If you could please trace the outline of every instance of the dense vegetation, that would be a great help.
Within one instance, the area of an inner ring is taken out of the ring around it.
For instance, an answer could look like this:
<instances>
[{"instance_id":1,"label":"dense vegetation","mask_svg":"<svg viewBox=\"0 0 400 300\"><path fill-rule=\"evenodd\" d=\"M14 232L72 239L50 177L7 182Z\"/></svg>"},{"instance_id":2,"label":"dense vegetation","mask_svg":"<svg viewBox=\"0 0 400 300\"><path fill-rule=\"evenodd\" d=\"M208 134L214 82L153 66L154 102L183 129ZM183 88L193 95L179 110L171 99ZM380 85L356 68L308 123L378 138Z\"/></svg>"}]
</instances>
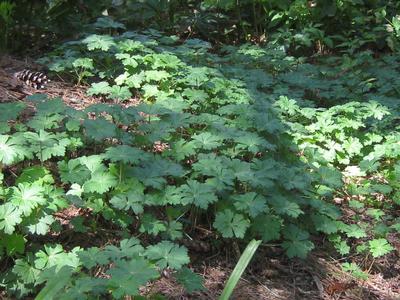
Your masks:
<instances>
[{"instance_id":1,"label":"dense vegetation","mask_svg":"<svg viewBox=\"0 0 400 300\"><path fill-rule=\"evenodd\" d=\"M120 298L139 295L139 287L159 277L162 270L168 268L189 293L203 288L200 277L186 267L190 261L183 239L191 236L198 226L208 227L216 238L214 248L233 240L243 246L251 239L279 243L289 258L305 258L320 242L318 238L324 235L330 241L332 255L343 258L343 269L362 279L367 279L376 258L392 254L400 231L400 167L399 48L400 20L396 14L400 5L394 1L113 1L21 1L18 5L0 0L0 19L4 46L20 53L26 41L35 41L39 35L47 38L35 45L40 64L47 65L51 72L79 85L87 86L87 94L100 101L82 110L76 110L64 104L60 98L50 98L44 94L31 95L26 102L0 103L0 258L2 262L0 284L12 298L36 294L39 299L50 299L63 288L62 299ZM81 210L67 225L61 223L58 213L73 207ZM74 239L74 233L86 236L85 243ZM35 111L27 116L25 108L34 105ZM50 47L49 41L58 41L58 47ZM132 99L140 99L139 105L131 105Z\"/></svg>"}]
</instances>

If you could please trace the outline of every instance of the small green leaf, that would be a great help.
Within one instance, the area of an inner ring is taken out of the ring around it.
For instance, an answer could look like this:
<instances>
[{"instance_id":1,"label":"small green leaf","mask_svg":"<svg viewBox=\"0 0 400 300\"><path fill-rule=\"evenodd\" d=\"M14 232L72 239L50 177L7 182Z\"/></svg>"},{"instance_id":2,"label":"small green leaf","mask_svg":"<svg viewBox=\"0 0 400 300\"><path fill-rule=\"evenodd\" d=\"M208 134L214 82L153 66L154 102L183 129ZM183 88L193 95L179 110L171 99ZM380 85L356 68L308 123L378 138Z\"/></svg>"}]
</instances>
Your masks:
<instances>
[{"instance_id":1,"label":"small green leaf","mask_svg":"<svg viewBox=\"0 0 400 300\"><path fill-rule=\"evenodd\" d=\"M183 227L182 223L176 221L172 221L167 224L167 229L164 234L169 238L169 239L174 240L182 238L183 234L182 231Z\"/></svg>"},{"instance_id":2,"label":"small green leaf","mask_svg":"<svg viewBox=\"0 0 400 300\"><path fill-rule=\"evenodd\" d=\"M123 210L132 210L135 214L139 214L143 213L144 209L143 210L144 200L144 194L142 190L131 190L123 194L118 194L112 197L110 201L111 204L118 209Z\"/></svg>"},{"instance_id":3,"label":"small green leaf","mask_svg":"<svg viewBox=\"0 0 400 300\"><path fill-rule=\"evenodd\" d=\"M83 124L84 127L87 135L97 141L101 141L107 138L111 138L116 136L116 132L117 128L114 124L102 118L97 118L99 119L93 120L86 119Z\"/></svg>"},{"instance_id":4,"label":"small green leaf","mask_svg":"<svg viewBox=\"0 0 400 300\"><path fill-rule=\"evenodd\" d=\"M266 199L260 195L257 194L253 192L234 196L233 199L235 200L234 204L235 208L250 215L253 218L262 213L268 211L268 208L266 204Z\"/></svg>"},{"instance_id":5,"label":"small green leaf","mask_svg":"<svg viewBox=\"0 0 400 300\"><path fill-rule=\"evenodd\" d=\"M345 228L346 235L349 237L360 238L366 237L367 235L365 231L361 227L356 224L351 224L346 227L348 228Z\"/></svg>"},{"instance_id":6,"label":"small green leaf","mask_svg":"<svg viewBox=\"0 0 400 300\"><path fill-rule=\"evenodd\" d=\"M252 230L256 232L261 237L264 242L267 242L273 240L277 240L279 239L283 221L282 219L276 216L267 214L257 216L253 221L252 224Z\"/></svg>"},{"instance_id":7,"label":"small green leaf","mask_svg":"<svg viewBox=\"0 0 400 300\"><path fill-rule=\"evenodd\" d=\"M104 156L107 159L111 160L112 162L116 162L120 161L124 163L137 163L141 160L146 156L146 152L140 149L132 147L125 145L119 145L113 147L107 148L106 152Z\"/></svg>"},{"instance_id":8,"label":"small green leaf","mask_svg":"<svg viewBox=\"0 0 400 300\"><path fill-rule=\"evenodd\" d=\"M88 229L84 224L85 218L81 216L77 216L73 218L72 218L70 222L73 227L74 232L77 232L84 233L88 231Z\"/></svg>"},{"instance_id":9,"label":"small green leaf","mask_svg":"<svg viewBox=\"0 0 400 300\"><path fill-rule=\"evenodd\" d=\"M308 240L309 236L309 233L301 229L294 225L291 224L283 231L286 241L282 243L283 248L286 249L286 253L289 258L296 257L305 258L309 252L314 248L314 244Z\"/></svg>"},{"instance_id":10,"label":"small green leaf","mask_svg":"<svg viewBox=\"0 0 400 300\"><path fill-rule=\"evenodd\" d=\"M192 180L188 180L185 185L181 186L180 190L182 194L182 204L193 203L194 205L203 209L207 209L210 204L216 202L218 199L215 194L215 190L212 186L205 184Z\"/></svg>"},{"instance_id":11,"label":"small green leaf","mask_svg":"<svg viewBox=\"0 0 400 300\"><path fill-rule=\"evenodd\" d=\"M350 246L345 242L347 241L340 241L339 243L335 244L335 248L338 252L340 254L344 256L345 255L349 254L350 252Z\"/></svg>"},{"instance_id":12,"label":"small green leaf","mask_svg":"<svg viewBox=\"0 0 400 300\"><path fill-rule=\"evenodd\" d=\"M243 238L247 229L250 225L249 220L244 217L244 216L240 214L235 214L232 210L226 209L222 212L218 212L215 219L213 226L221 233L223 237L228 238L235 237L239 238Z\"/></svg>"},{"instance_id":13,"label":"small green leaf","mask_svg":"<svg viewBox=\"0 0 400 300\"><path fill-rule=\"evenodd\" d=\"M0 162L6 165L10 165L24 158L24 153L23 146L19 144L16 140L7 135L0 135Z\"/></svg>"},{"instance_id":14,"label":"small green leaf","mask_svg":"<svg viewBox=\"0 0 400 300\"><path fill-rule=\"evenodd\" d=\"M107 35L102 35L92 34L83 40L82 43L86 44L88 49L92 51L98 49L105 51L108 51L111 47L115 45L114 41L112 37Z\"/></svg>"},{"instance_id":15,"label":"small green leaf","mask_svg":"<svg viewBox=\"0 0 400 300\"><path fill-rule=\"evenodd\" d=\"M19 259L16 260L13 269L13 273L17 275L24 283L28 284L32 283L37 282L40 272L41 271L36 268L35 268L31 262L31 256L27 256L27 260Z\"/></svg>"},{"instance_id":16,"label":"small green leaf","mask_svg":"<svg viewBox=\"0 0 400 300\"><path fill-rule=\"evenodd\" d=\"M378 221L382 218L381 217L385 215L385 212L380 209L377 209L371 208L367 210L367 213L370 217L371 216L377 221Z\"/></svg>"},{"instance_id":17,"label":"small green leaf","mask_svg":"<svg viewBox=\"0 0 400 300\"><path fill-rule=\"evenodd\" d=\"M63 266L60 270L56 271L52 274L47 281L43 289L39 292L35 298L35 300L51 300L57 298L60 292L67 284L71 279L73 272L72 268L67 266ZM47 272L52 271L50 270L46 270Z\"/></svg>"},{"instance_id":18,"label":"small green leaf","mask_svg":"<svg viewBox=\"0 0 400 300\"><path fill-rule=\"evenodd\" d=\"M197 134L193 135L192 138L195 142L195 145L199 148L205 149L206 150L210 150L219 147L221 144L221 138L212 134L208 132L203 132L205 133Z\"/></svg>"},{"instance_id":19,"label":"small green leaf","mask_svg":"<svg viewBox=\"0 0 400 300\"><path fill-rule=\"evenodd\" d=\"M122 101L130 99L132 96L132 94L127 86L121 86L115 85L110 88L109 93L108 93L110 98L113 99L121 100Z\"/></svg>"},{"instance_id":20,"label":"small green leaf","mask_svg":"<svg viewBox=\"0 0 400 300\"><path fill-rule=\"evenodd\" d=\"M147 261L141 257L139 257L129 261L121 260L116 262L112 268L105 273L111 276L108 284L111 289L113 295L116 299L120 299L126 296L126 295L133 296L139 295L139 287L145 285L149 280L156 279L159 275L154 266L153 266Z\"/></svg>"},{"instance_id":21,"label":"small green leaf","mask_svg":"<svg viewBox=\"0 0 400 300\"><path fill-rule=\"evenodd\" d=\"M146 232L155 236L162 232L166 231L167 229L164 223L159 220L158 220L153 216L149 214L144 214L141 219L141 220L140 232Z\"/></svg>"},{"instance_id":22,"label":"small green leaf","mask_svg":"<svg viewBox=\"0 0 400 300\"><path fill-rule=\"evenodd\" d=\"M12 234L15 230L15 226L21 223L22 221L21 215L22 213L14 206L10 203L7 203L3 205L0 205L0 229L4 231L4 233L8 234Z\"/></svg>"},{"instance_id":23,"label":"small green leaf","mask_svg":"<svg viewBox=\"0 0 400 300\"><path fill-rule=\"evenodd\" d=\"M148 259L155 261L158 266L162 269L169 267L173 269L181 269L183 265L187 264L190 260L186 248L173 243L168 241L163 241L155 245L150 246L146 249L145 254Z\"/></svg>"},{"instance_id":24,"label":"small green leaf","mask_svg":"<svg viewBox=\"0 0 400 300\"><path fill-rule=\"evenodd\" d=\"M94 173L93 173L90 179L84 183L83 188L86 193L97 193L102 194L106 192L117 185L118 182L116 177L111 174L112 173L106 172L96 172Z\"/></svg>"},{"instance_id":25,"label":"small green leaf","mask_svg":"<svg viewBox=\"0 0 400 300\"><path fill-rule=\"evenodd\" d=\"M191 293L195 291L201 291L205 290L204 286L203 285L203 278L186 267L184 267L175 274L174 276L180 284L182 284L187 292Z\"/></svg>"},{"instance_id":26,"label":"small green leaf","mask_svg":"<svg viewBox=\"0 0 400 300\"><path fill-rule=\"evenodd\" d=\"M27 225L28 230L31 234L44 235L48 233L50 229L50 227L53 223L55 220L53 216L51 215L45 215L40 217L37 216L35 221L34 224Z\"/></svg>"},{"instance_id":27,"label":"small green leaf","mask_svg":"<svg viewBox=\"0 0 400 300\"><path fill-rule=\"evenodd\" d=\"M110 93L111 89L111 88L108 82L102 81L103 82L93 83L92 82L91 87L87 90L87 94L90 96L97 95L105 95Z\"/></svg>"},{"instance_id":28,"label":"small green leaf","mask_svg":"<svg viewBox=\"0 0 400 300\"><path fill-rule=\"evenodd\" d=\"M25 183L30 184L37 182L40 186L41 185L45 183L49 184L53 184L54 180L49 170L42 166L33 166L24 169L19 177L17 178L16 183L17 185L21 183Z\"/></svg>"},{"instance_id":29,"label":"small green leaf","mask_svg":"<svg viewBox=\"0 0 400 300\"><path fill-rule=\"evenodd\" d=\"M15 233L11 235L1 235L0 245L5 247L6 249L7 255L12 256L16 255L17 254L23 254L25 250L25 245L26 241L23 235L22 235Z\"/></svg>"},{"instance_id":30,"label":"small green leaf","mask_svg":"<svg viewBox=\"0 0 400 300\"><path fill-rule=\"evenodd\" d=\"M312 219L315 225L315 227L317 230L327 234L331 234L337 232L339 228L338 227L336 221L324 215L318 214L313 214L312 217Z\"/></svg>"},{"instance_id":31,"label":"small green leaf","mask_svg":"<svg viewBox=\"0 0 400 300\"><path fill-rule=\"evenodd\" d=\"M93 61L93 59L89 58L78 58L71 64L76 68L81 68L88 69L90 70L94 68Z\"/></svg>"},{"instance_id":32,"label":"small green leaf","mask_svg":"<svg viewBox=\"0 0 400 300\"><path fill-rule=\"evenodd\" d=\"M12 102L8 103L0 103L0 112L1 110L0 118L0 122L6 122L10 120L16 120L20 114L26 106L27 105L22 102Z\"/></svg>"},{"instance_id":33,"label":"small green leaf","mask_svg":"<svg viewBox=\"0 0 400 300\"><path fill-rule=\"evenodd\" d=\"M368 243L370 251L373 257L378 257L383 256L394 250L394 248L390 245L386 239L382 238L378 239L375 239L368 242L370 243Z\"/></svg>"},{"instance_id":34,"label":"small green leaf","mask_svg":"<svg viewBox=\"0 0 400 300\"><path fill-rule=\"evenodd\" d=\"M347 263L347 262L342 264L342 267L345 272L349 272L350 273L354 276L362 280L364 280L368 279L368 274L362 271L358 265L354 263Z\"/></svg>"}]
</instances>

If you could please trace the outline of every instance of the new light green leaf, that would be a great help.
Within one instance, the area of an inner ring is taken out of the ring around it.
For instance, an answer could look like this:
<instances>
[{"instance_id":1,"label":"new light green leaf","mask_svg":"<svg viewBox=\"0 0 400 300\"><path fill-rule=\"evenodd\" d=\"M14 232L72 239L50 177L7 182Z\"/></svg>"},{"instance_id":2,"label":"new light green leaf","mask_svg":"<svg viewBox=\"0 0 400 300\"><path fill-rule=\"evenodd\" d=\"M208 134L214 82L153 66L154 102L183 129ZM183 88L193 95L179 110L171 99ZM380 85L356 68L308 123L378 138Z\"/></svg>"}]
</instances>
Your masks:
<instances>
[{"instance_id":1,"label":"new light green leaf","mask_svg":"<svg viewBox=\"0 0 400 300\"><path fill-rule=\"evenodd\" d=\"M15 230L16 225L20 224L22 222L21 213L17 208L10 203L5 203L7 204L0 205L0 230L2 230L7 234L12 234Z\"/></svg>"},{"instance_id":2,"label":"new light green leaf","mask_svg":"<svg viewBox=\"0 0 400 300\"><path fill-rule=\"evenodd\" d=\"M195 142L197 147L207 150L210 150L218 147L221 146L221 138L208 132L204 132L202 133L193 135L192 138Z\"/></svg>"},{"instance_id":3,"label":"new light green leaf","mask_svg":"<svg viewBox=\"0 0 400 300\"><path fill-rule=\"evenodd\" d=\"M30 144L32 150L36 155L36 157L42 161L42 162L49 159L54 156L64 156L65 150L70 141L66 139L64 134L58 134L58 135L48 132L44 130L40 130L38 133L32 132L25 132L24 135L27 140Z\"/></svg>"},{"instance_id":4,"label":"new light green leaf","mask_svg":"<svg viewBox=\"0 0 400 300\"><path fill-rule=\"evenodd\" d=\"M121 60L123 65L126 66L133 68L136 68L138 65L138 63L134 56L129 55L131 54L123 53L118 53L114 56L118 59Z\"/></svg>"},{"instance_id":5,"label":"new light green leaf","mask_svg":"<svg viewBox=\"0 0 400 300\"><path fill-rule=\"evenodd\" d=\"M368 243L372 256L376 258L377 257L383 256L394 250L394 248L390 245L386 239L382 238L378 239L375 239L368 242Z\"/></svg>"},{"instance_id":6,"label":"new light green leaf","mask_svg":"<svg viewBox=\"0 0 400 300\"><path fill-rule=\"evenodd\" d=\"M18 144L16 140L12 139L10 136L6 135L0 135L0 162L6 165L10 165L24 158L24 150L22 145Z\"/></svg>"},{"instance_id":7,"label":"new light green leaf","mask_svg":"<svg viewBox=\"0 0 400 300\"><path fill-rule=\"evenodd\" d=\"M351 224L345 227L345 232L348 237L361 238L362 238L367 236L367 234L364 229L363 229L359 226L356 224Z\"/></svg>"},{"instance_id":8,"label":"new light green leaf","mask_svg":"<svg viewBox=\"0 0 400 300\"><path fill-rule=\"evenodd\" d=\"M93 59L89 58L78 58L71 64L76 68L81 68L88 69L90 70L94 68L93 61Z\"/></svg>"},{"instance_id":9,"label":"new light green leaf","mask_svg":"<svg viewBox=\"0 0 400 300\"><path fill-rule=\"evenodd\" d=\"M48 233L50 229L51 223L52 225L55 220L54 217L51 215L45 215L37 219L35 223L27 226L28 230L31 234L44 235Z\"/></svg>"},{"instance_id":10,"label":"new light green leaf","mask_svg":"<svg viewBox=\"0 0 400 300\"><path fill-rule=\"evenodd\" d=\"M57 271L64 266L69 266L73 268L77 268L81 264L79 259L77 253L73 252L74 251L69 252L65 252L63 248L59 243L54 245L44 245L44 250L39 250L41 251L36 252L35 257L36 257L35 262L35 267L39 269L47 269L55 266Z\"/></svg>"},{"instance_id":11,"label":"new light green leaf","mask_svg":"<svg viewBox=\"0 0 400 300\"><path fill-rule=\"evenodd\" d=\"M123 51L126 52L130 52L134 50L139 50L145 47L143 45L140 41L135 41L131 39L124 39L118 43L118 48Z\"/></svg>"},{"instance_id":12,"label":"new light green leaf","mask_svg":"<svg viewBox=\"0 0 400 300\"><path fill-rule=\"evenodd\" d=\"M91 51L98 49L105 51L108 51L111 47L115 45L114 41L112 37L108 35L101 35L93 34L83 39L82 43L86 44L88 49Z\"/></svg>"},{"instance_id":13,"label":"new light green leaf","mask_svg":"<svg viewBox=\"0 0 400 300\"><path fill-rule=\"evenodd\" d=\"M52 184L54 183L54 179L49 170L46 168L42 166L34 166L23 169L20 176L16 179L16 184L23 183L32 184L36 182L36 183L40 185L47 184Z\"/></svg>"},{"instance_id":14,"label":"new light green leaf","mask_svg":"<svg viewBox=\"0 0 400 300\"><path fill-rule=\"evenodd\" d=\"M95 172L90 179L84 183L83 188L86 193L97 193L102 194L106 192L117 185L118 181L117 178L110 173L108 172Z\"/></svg>"},{"instance_id":15,"label":"new light green leaf","mask_svg":"<svg viewBox=\"0 0 400 300\"><path fill-rule=\"evenodd\" d=\"M30 261L29 257L28 256L28 260L21 259L17 259L12 270L14 274L15 274L26 284L30 284L36 282L41 271L34 267L34 266Z\"/></svg>"},{"instance_id":16,"label":"new light green leaf","mask_svg":"<svg viewBox=\"0 0 400 300\"><path fill-rule=\"evenodd\" d=\"M111 89L111 88L108 82L102 81L103 82L93 83L92 82L91 87L87 90L87 94L90 96L97 95L105 95L110 93Z\"/></svg>"},{"instance_id":17,"label":"new light green leaf","mask_svg":"<svg viewBox=\"0 0 400 300\"><path fill-rule=\"evenodd\" d=\"M32 212L36 208L40 205L44 205L47 201L44 194L44 190L42 186L35 184L30 185L26 183L18 184L18 187L12 187L13 192L10 198L11 203L25 216L29 216Z\"/></svg>"},{"instance_id":18,"label":"new light green leaf","mask_svg":"<svg viewBox=\"0 0 400 300\"><path fill-rule=\"evenodd\" d=\"M123 86L113 85L109 90L108 94L111 99L116 99L122 101L130 99L132 96L132 94L127 86Z\"/></svg>"},{"instance_id":19,"label":"new light green leaf","mask_svg":"<svg viewBox=\"0 0 400 300\"><path fill-rule=\"evenodd\" d=\"M92 174L96 172L105 172L106 170L106 168L102 162L103 160L103 156L101 155L91 155L89 156L82 156L78 159L83 165L87 167L87 168Z\"/></svg>"},{"instance_id":20,"label":"new light green leaf","mask_svg":"<svg viewBox=\"0 0 400 300\"><path fill-rule=\"evenodd\" d=\"M168 78L171 76L169 73L163 70L150 70L145 72L145 77L147 82L154 81L158 82Z\"/></svg>"}]
</instances>

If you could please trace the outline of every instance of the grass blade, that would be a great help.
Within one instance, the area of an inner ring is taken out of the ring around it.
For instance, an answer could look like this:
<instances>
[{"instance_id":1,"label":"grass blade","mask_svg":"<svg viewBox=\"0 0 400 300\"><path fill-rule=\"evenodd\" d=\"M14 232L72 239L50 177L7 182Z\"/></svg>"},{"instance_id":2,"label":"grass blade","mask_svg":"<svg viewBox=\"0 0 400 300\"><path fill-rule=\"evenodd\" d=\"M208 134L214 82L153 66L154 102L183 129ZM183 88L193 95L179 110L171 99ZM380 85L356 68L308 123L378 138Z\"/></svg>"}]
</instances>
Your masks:
<instances>
[{"instance_id":1,"label":"grass blade","mask_svg":"<svg viewBox=\"0 0 400 300\"><path fill-rule=\"evenodd\" d=\"M218 300L228 300L237 284L241 276L249 263L255 252L261 243L261 240L254 240L250 241L240 258L233 271L227 282L221 295Z\"/></svg>"}]
</instances>

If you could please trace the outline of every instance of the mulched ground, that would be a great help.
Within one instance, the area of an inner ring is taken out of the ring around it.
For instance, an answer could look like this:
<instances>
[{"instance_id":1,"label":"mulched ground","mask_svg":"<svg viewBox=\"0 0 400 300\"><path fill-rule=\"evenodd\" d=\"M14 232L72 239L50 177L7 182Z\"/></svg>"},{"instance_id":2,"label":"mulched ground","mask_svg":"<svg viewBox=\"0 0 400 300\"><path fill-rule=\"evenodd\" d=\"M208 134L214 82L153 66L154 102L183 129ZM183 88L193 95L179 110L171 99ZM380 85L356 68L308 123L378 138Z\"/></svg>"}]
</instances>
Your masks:
<instances>
[{"instance_id":1,"label":"mulched ground","mask_svg":"<svg viewBox=\"0 0 400 300\"><path fill-rule=\"evenodd\" d=\"M273 245L260 246L256 254L236 288L232 299L258 300L263 299L289 299L364 300L369 299L392 300L400 299L400 242L396 242L397 237L393 237L394 244L397 249L383 258L373 260L369 257L352 257L360 266L368 266L370 277L365 281L359 280L341 271L340 264L344 262L329 255L335 253L328 249L322 239L315 241L316 249L306 260L287 259L280 248ZM206 291L189 295L166 272L163 277L143 288L142 292L146 295L161 293L171 299L206 299L213 300L218 298L240 255L240 250L246 246L233 243L227 244L215 249L211 245L216 237L209 237L204 240L198 241L198 245L188 245L192 263L190 267L204 278ZM30 60L21 61L4 55L0 60L0 102L24 101L25 97L38 92L35 90L16 81L12 74L26 68L41 69ZM61 78L53 78L51 82L46 89L39 92L47 94L51 97L61 97L66 104L77 109L82 109L88 106L106 100L99 98L88 97L85 92L86 88L82 86L74 86L67 82L63 82ZM70 227L69 220L74 217L80 215L90 217L87 211L71 207L57 215L65 228ZM76 234L71 235L73 231L68 229L60 238L66 244L79 242L84 247L88 240L88 236ZM100 237L100 233L94 233L90 236L91 244L103 246L107 235L102 232ZM134 105L138 104L138 99L132 99L125 105ZM113 232L109 232L110 238Z\"/></svg>"}]
</instances>

